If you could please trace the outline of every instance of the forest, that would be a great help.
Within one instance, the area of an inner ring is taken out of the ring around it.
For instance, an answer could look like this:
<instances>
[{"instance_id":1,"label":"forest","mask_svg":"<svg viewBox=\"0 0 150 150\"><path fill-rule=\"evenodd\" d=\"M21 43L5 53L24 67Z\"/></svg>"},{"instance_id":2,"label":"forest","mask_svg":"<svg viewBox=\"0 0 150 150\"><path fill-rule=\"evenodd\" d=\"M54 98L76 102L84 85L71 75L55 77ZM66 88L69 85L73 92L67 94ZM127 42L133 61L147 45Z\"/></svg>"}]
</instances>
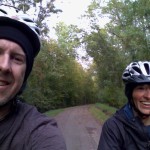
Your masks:
<instances>
[{"instance_id":1,"label":"forest","mask_svg":"<svg viewBox=\"0 0 150 150\"><path fill-rule=\"evenodd\" d=\"M67 25L63 22L59 22L55 28L55 31L57 36L57 40L49 37L50 31L46 19L57 13L61 13L62 10L56 8L54 4L55 0L51 0L44 5L43 5L42 0L8 0L1 0L0 5L5 4L13 6L22 11L27 13L32 7L36 13L36 21L41 29L41 33L42 45L41 50L35 61L34 67L24 92L21 96L23 100L35 105L41 112L54 109L87 104L92 104L98 102L105 103L111 106L120 107L126 102L126 98L124 95L124 85L122 81L122 74L127 64L128 64L132 61L143 60L149 60L150 56L150 0L107 0L106 5L102 6L99 0L92 0L85 13L80 19L86 19L88 28L86 30L75 25ZM103 17L109 17L109 22L103 27L100 26L100 22L103 22ZM85 63L92 58L92 62L87 67L83 67L81 63L79 63L79 59ZM86 52L86 56L81 58L77 52L80 48L81 52Z\"/></svg>"}]
</instances>

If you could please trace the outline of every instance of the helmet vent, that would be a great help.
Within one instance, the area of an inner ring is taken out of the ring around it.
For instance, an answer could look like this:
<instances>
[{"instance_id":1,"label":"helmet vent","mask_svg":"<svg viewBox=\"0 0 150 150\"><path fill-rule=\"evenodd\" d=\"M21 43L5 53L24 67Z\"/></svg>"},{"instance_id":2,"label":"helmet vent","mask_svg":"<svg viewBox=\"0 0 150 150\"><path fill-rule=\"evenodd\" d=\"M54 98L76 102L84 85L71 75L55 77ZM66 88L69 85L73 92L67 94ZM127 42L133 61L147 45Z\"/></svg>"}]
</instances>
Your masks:
<instances>
[{"instance_id":1,"label":"helmet vent","mask_svg":"<svg viewBox=\"0 0 150 150\"><path fill-rule=\"evenodd\" d=\"M144 64L146 72L148 73L146 74L150 74L150 70L148 69L150 69L148 64Z\"/></svg>"},{"instance_id":2,"label":"helmet vent","mask_svg":"<svg viewBox=\"0 0 150 150\"><path fill-rule=\"evenodd\" d=\"M133 67L133 68L137 73L142 74L141 70L137 67Z\"/></svg>"},{"instance_id":3,"label":"helmet vent","mask_svg":"<svg viewBox=\"0 0 150 150\"><path fill-rule=\"evenodd\" d=\"M7 14L4 10L0 9L1 12L5 14Z\"/></svg>"},{"instance_id":4,"label":"helmet vent","mask_svg":"<svg viewBox=\"0 0 150 150\"><path fill-rule=\"evenodd\" d=\"M28 19L24 19L24 21L29 22L34 22L32 20Z\"/></svg>"},{"instance_id":5,"label":"helmet vent","mask_svg":"<svg viewBox=\"0 0 150 150\"><path fill-rule=\"evenodd\" d=\"M127 77L131 74L128 73L124 73L124 76Z\"/></svg>"}]
</instances>

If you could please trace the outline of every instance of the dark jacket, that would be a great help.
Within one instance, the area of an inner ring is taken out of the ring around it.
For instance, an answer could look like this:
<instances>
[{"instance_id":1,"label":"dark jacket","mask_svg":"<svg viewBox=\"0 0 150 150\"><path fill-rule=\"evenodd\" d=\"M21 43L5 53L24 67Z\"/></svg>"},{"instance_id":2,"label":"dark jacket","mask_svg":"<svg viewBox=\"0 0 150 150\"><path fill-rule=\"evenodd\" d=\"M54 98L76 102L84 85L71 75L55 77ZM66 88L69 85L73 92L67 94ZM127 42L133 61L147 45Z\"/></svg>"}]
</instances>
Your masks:
<instances>
[{"instance_id":1,"label":"dark jacket","mask_svg":"<svg viewBox=\"0 0 150 150\"><path fill-rule=\"evenodd\" d=\"M127 105L122 108L118 111L117 110L116 114L109 119L104 123L100 139L98 147L98 150L150 150L150 127L148 126L144 126L144 125L140 120L138 117L134 117L132 110L129 105L128 103Z\"/></svg>"},{"instance_id":2,"label":"dark jacket","mask_svg":"<svg viewBox=\"0 0 150 150\"><path fill-rule=\"evenodd\" d=\"M12 111L10 115L4 120L0 122L0 150L66 150L66 146L63 138L57 126L56 121L48 117L43 114L39 113L35 107L19 102L17 105L16 109Z\"/></svg>"}]
</instances>

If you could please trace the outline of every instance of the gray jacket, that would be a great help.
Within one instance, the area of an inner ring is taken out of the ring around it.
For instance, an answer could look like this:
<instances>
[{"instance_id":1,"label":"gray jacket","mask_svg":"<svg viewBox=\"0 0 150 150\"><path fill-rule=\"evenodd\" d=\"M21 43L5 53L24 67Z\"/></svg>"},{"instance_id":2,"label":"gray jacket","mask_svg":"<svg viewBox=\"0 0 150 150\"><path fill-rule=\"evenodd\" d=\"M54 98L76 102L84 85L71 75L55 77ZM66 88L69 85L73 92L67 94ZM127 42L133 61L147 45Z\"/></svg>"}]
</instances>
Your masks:
<instances>
[{"instance_id":1,"label":"gray jacket","mask_svg":"<svg viewBox=\"0 0 150 150\"><path fill-rule=\"evenodd\" d=\"M26 104L21 102L18 102L16 107L6 119L0 122L0 150L66 150L66 146L63 138L61 134L61 133L57 127L55 120L48 117L43 114L39 113L35 107Z\"/></svg>"}]
</instances>

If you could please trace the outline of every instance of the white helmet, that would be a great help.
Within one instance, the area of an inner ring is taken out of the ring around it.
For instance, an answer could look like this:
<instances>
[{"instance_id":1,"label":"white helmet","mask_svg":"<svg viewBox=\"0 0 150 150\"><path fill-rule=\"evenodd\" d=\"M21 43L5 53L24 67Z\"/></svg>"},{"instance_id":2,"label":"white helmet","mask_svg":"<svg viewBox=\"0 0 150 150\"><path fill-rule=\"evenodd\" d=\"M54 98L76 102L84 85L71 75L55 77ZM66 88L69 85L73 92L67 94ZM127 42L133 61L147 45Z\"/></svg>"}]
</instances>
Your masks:
<instances>
[{"instance_id":1,"label":"white helmet","mask_svg":"<svg viewBox=\"0 0 150 150\"><path fill-rule=\"evenodd\" d=\"M29 15L21 13L22 12L18 12L20 11L14 7L5 5L1 5L0 8L0 17L7 17L21 22L29 26L36 34L39 39L39 43L40 41L40 30L34 21Z\"/></svg>"},{"instance_id":2,"label":"white helmet","mask_svg":"<svg viewBox=\"0 0 150 150\"><path fill-rule=\"evenodd\" d=\"M122 78L125 84L132 84L130 83L134 84L145 83L150 83L150 62L148 61L140 61L136 62L133 62L129 64L126 68L123 73Z\"/></svg>"}]
</instances>

